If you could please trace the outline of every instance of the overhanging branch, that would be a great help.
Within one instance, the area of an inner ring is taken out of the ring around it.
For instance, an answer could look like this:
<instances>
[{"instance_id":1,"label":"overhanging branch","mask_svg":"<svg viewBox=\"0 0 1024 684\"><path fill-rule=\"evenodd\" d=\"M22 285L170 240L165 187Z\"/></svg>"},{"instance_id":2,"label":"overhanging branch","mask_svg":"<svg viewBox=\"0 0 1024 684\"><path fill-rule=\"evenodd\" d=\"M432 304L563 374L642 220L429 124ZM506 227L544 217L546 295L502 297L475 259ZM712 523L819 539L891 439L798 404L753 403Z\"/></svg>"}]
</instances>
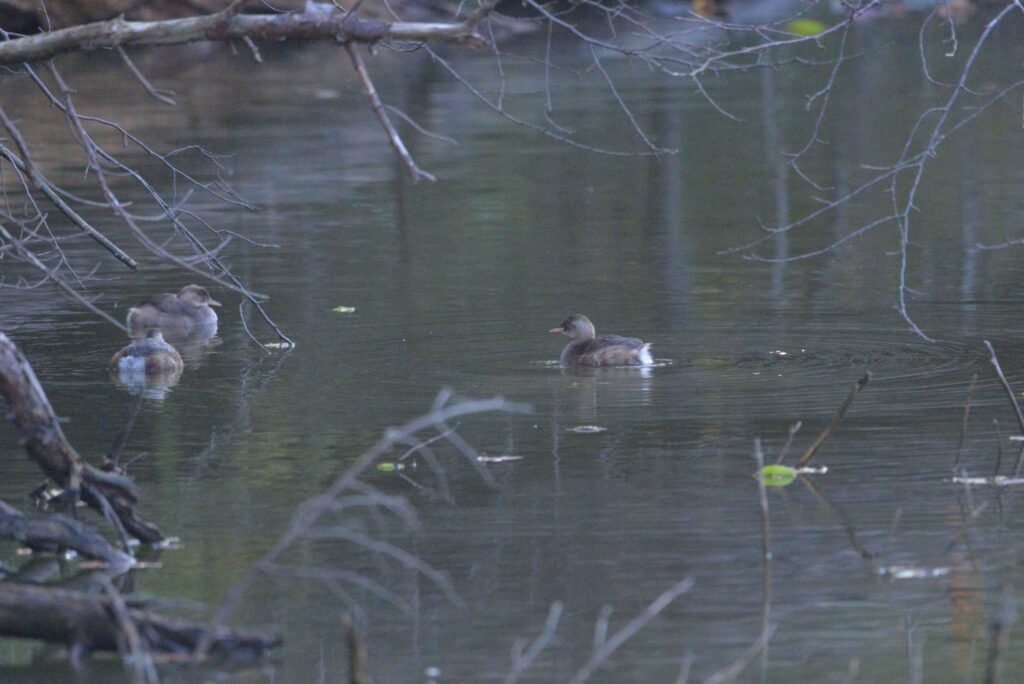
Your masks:
<instances>
[{"instance_id":1,"label":"overhanging branch","mask_svg":"<svg viewBox=\"0 0 1024 684\"><path fill-rule=\"evenodd\" d=\"M188 18L147 22L129 21L119 18L9 40L0 44L0 65L11 65L48 59L66 53L87 50L133 46L173 45L204 41L231 41L245 38L270 41L331 39L341 42L357 42L372 43L382 40L483 44L486 40L477 31L477 26L493 7L486 4L459 23L402 22L391 23L377 20L364 20L338 10L332 6L309 3L302 12L273 15L248 15L220 13Z\"/></svg>"}]
</instances>

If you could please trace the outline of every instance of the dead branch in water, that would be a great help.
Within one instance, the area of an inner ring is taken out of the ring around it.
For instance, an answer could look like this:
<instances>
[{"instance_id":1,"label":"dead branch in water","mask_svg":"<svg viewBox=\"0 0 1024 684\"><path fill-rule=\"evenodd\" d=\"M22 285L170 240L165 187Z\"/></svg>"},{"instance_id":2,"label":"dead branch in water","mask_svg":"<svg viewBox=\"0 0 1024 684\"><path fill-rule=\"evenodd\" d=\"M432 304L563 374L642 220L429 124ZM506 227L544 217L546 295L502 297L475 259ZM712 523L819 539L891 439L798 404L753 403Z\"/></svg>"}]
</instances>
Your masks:
<instances>
[{"instance_id":1,"label":"dead branch in water","mask_svg":"<svg viewBox=\"0 0 1024 684\"><path fill-rule=\"evenodd\" d=\"M116 567L126 567L133 562L132 557L114 547L103 537L91 528L76 520L59 514L47 515L26 515L4 502L0 500L0 537L11 539L33 550L53 552L69 549L75 551L84 556L104 561Z\"/></svg>"},{"instance_id":2,"label":"dead branch in water","mask_svg":"<svg viewBox=\"0 0 1024 684\"><path fill-rule=\"evenodd\" d=\"M58 419L30 365L15 344L4 334L0 332L0 392L6 401L11 419L18 430L29 457L58 485L67 489L74 495L80 491L83 500L106 517L111 508L118 522L131 534L141 541L151 543L164 539L158 528L140 517L136 511L137 493L134 483L128 477L102 471L84 462L65 436L59 424Z\"/></svg>"},{"instance_id":3,"label":"dead branch in water","mask_svg":"<svg viewBox=\"0 0 1024 684\"><path fill-rule=\"evenodd\" d=\"M862 378L856 383L843 403L836 412L830 422L823 431L807 450L799 461L795 464L794 468L804 467L814 456L819 449L831 436L840 423L853 402L872 377L871 372L866 372Z\"/></svg>"},{"instance_id":4,"label":"dead branch in water","mask_svg":"<svg viewBox=\"0 0 1024 684\"><path fill-rule=\"evenodd\" d=\"M117 652L121 631L116 615L117 610L109 597L74 591L0 582L0 636L39 639L69 646L76 661L94 650ZM192 653L201 637L209 640L209 654L217 656L240 656L257 657L279 644L281 640L276 637L221 628L211 631L200 625L171 619L149 611L121 606L144 639L149 650L156 653L187 655Z\"/></svg>"}]
</instances>

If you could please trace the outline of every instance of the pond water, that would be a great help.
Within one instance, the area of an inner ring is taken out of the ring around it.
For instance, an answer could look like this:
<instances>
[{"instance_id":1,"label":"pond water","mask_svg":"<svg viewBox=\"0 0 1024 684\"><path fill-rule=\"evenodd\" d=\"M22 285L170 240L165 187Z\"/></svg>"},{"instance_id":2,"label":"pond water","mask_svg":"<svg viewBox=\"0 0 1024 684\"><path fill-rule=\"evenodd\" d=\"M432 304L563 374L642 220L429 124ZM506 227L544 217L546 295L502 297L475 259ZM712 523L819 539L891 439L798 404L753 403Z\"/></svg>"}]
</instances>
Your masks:
<instances>
[{"instance_id":1,"label":"pond water","mask_svg":"<svg viewBox=\"0 0 1024 684\"><path fill-rule=\"evenodd\" d=\"M222 681L293 683L346 681L347 658L339 616L349 610L364 634L372 674L382 682L437 682L503 681L516 641L539 635L554 601L564 606L557 632L522 681L567 681L590 656L596 622L608 605L614 633L669 587L690 576L695 584L616 653L594 682L674 682L687 653L697 682L738 660L770 624L772 638L736 682L980 682L1004 588L1023 586L1024 510L1016 490L966 489L950 482L967 387L979 375L962 462L972 474L991 475L1001 447L1005 474L1012 469L1014 419L981 343L991 339L1015 388L1024 388L1019 252L974 249L1020 234L1020 101L1000 106L950 141L928 171L913 224L911 313L938 344L913 335L894 312L898 280L897 234L887 226L818 258L775 265L721 253L809 211L897 155L917 113L947 96L926 86L916 59L917 17L859 26L822 137L803 167L838 190L815 191L788 168L778 151L799 149L814 118L803 105L828 75L825 68L750 72L712 80L708 91L738 122L721 115L693 88L609 56L605 65L643 129L675 155L608 156L565 145L501 119L422 54L370 61L384 98L457 146L407 132L416 161L440 180L413 186L387 147L339 52L329 47L264 51L265 65L221 51L153 52L139 62L157 84L178 91L177 109L148 100L107 58L63 62L82 110L117 119L160 150L196 143L228 154L234 187L261 208L254 213L197 196L191 206L216 225L280 247L231 246L228 261L251 288L271 295L268 310L299 346L268 356L246 338L233 294L212 289L225 302L218 344L201 351L169 393L144 398L128 444L146 515L182 543L133 580L142 594L215 605L282 531L298 503L320 492L387 428L425 412L442 386L468 397L499 395L534 406L533 414L465 418L459 432L485 455L521 457L489 466L498 484L490 489L454 449L440 447L452 501L442 500L425 468L371 472L366 481L415 505L422 530L408 533L395 520L360 519L359 528L412 552L451 578L459 603L422 575L341 544L303 546L287 562L361 572L387 589L387 599L353 585L330 588L311 580L263 579L243 601L234 624L278 630L286 644L268 667L222 675ZM81 453L98 463L137 400L103 373L105 362L123 343L120 333L42 288L26 292L0 291L0 328L23 347ZM753 446L758 437L774 462L793 422L802 421L793 452L805 450L865 370L875 375L815 461L829 472L768 492L773 556L767 593ZM644 147L599 74L556 76L552 116L594 145L642 152ZM579 310L601 330L651 340L658 366L570 374L555 364L564 339L544 332ZM107 681L120 666L100 660L78 676L57 667L50 651L34 643L0 641L0 681ZM767 257L813 249L889 209L879 193L764 246ZM194 278L150 262L134 276L105 263L100 304L118 316L144 294L176 289ZM4 427L0 498L20 506L42 477ZM509 106L534 115L544 99L544 70L534 60L503 60ZM64 134L32 114L45 106L20 78L5 76L4 103L38 134ZM446 54L462 74L496 94L500 78L492 54L454 51ZM995 83L1023 56L1010 37L998 37L984 77ZM36 151L46 168L80 171L57 144ZM568 43L557 48L560 63L586 69L591 57ZM1006 682L1024 676L1024 655L1012 648L1004 664ZM543 39L520 52L544 57Z\"/></svg>"}]
</instances>

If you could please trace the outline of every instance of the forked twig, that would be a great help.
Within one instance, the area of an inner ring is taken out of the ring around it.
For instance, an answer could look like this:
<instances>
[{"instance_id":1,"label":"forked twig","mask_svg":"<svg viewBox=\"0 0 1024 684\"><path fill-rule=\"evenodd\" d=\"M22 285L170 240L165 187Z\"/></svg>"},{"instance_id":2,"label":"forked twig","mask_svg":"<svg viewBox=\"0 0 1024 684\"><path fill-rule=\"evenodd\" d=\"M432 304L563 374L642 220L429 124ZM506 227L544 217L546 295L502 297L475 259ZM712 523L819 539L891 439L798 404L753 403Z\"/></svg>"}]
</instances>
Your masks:
<instances>
[{"instance_id":1,"label":"forked twig","mask_svg":"<svg viewBox=\"0 0 1024 684\"><path fill-rule=\"evenodd\" d=\"M688 577L674 585L658 597L625 626L609 638L599 645L596 644L591 656L568 683L570 684L584 684L597 669L603 665L612 654L677 598L688 591L694 584L694 580Z\"/></svg>"}]
</instances>

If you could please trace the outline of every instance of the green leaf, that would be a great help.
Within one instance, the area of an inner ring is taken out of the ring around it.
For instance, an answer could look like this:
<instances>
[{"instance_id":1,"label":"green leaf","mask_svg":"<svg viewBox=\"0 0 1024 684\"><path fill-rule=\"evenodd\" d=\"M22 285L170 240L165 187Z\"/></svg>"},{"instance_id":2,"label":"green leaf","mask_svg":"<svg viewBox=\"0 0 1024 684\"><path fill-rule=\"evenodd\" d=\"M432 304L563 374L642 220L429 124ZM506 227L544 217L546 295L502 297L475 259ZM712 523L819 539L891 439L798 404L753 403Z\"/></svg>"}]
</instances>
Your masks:
<instances>
[{"instance_id":1,"label":"green leaf","mask_svg":"<svg viewBox=\"0 0 1024 684\"><path fill-rule=\"evenodd\" d=\"M354 307L341 305L336 307L332 309L333 312L344 313L354 313L357 309Z\"/></svg>"},{"instance_id":2,"label":"green leaf","mask_svg":"<svg viewBox=\"0 0 1024 684\"><path fill-rule=\"evenodd\" d=\"M781 465L768 465L763 467L762 472L766 486L779 487L786 486L795 480L798 472L792 467Z\"/></svg>"},{"instance_id":3,"label":"green leaf","mask_svg":"<svg viewBox=\"0 0 1024 684\"><path fill-rule=\"evenodd\" d=\"M788 23L787 28L789 32L799 36L810 37L818 35L824 32L829 27L822 22L813 19L802 18L795 19Z\"/></svg>"}]
</instances>

